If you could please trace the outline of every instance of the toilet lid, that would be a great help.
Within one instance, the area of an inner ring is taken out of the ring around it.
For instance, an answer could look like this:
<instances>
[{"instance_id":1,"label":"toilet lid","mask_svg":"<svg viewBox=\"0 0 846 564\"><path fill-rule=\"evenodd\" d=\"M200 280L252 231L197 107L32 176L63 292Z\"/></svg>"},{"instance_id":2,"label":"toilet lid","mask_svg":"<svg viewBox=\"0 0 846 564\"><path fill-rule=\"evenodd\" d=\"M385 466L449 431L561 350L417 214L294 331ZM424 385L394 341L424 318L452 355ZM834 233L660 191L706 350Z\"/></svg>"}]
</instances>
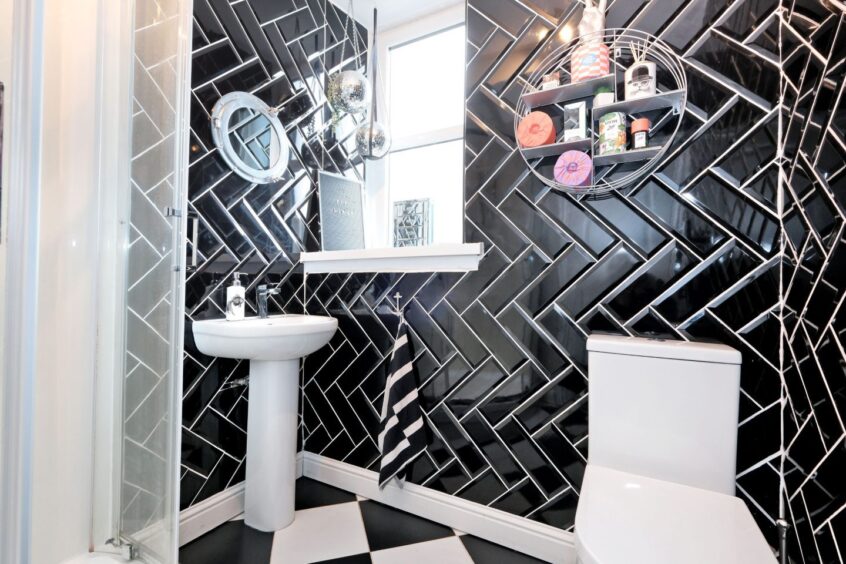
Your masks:
<instances>
[{"instance_id":1,"label":"toilet lid","mask_svg":"<svg viewBox=\"0 0 846 564\"><path fill-rule=\"evenodd\" d=\"M765 564L772 564L777 560L745 504L738 498L706 490L622 472L588 464L577 509L575 528L578 554L583 564Z\"/></svg>"}]
</instances>

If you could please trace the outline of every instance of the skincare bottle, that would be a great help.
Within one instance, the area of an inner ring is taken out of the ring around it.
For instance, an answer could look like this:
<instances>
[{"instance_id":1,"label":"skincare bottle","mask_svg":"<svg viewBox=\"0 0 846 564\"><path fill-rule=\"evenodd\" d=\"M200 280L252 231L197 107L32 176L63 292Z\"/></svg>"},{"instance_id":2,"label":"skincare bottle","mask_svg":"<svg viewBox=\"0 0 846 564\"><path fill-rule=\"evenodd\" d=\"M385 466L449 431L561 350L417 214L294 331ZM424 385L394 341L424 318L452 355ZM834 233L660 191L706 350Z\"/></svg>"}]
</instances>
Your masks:
<instances>
[{"instance_id":1,"label":"skincare bottle","mask_svg":"<svg viewBox=\"0 0 846 564\"><path fill-rule=\"evenodd\" d=\"M245 289L240 281L241 273L235 271L233 284L227 288L226 295L226 318L228 321L239 320L243 320L245 316Z\"/></svg>"}]
</instances>

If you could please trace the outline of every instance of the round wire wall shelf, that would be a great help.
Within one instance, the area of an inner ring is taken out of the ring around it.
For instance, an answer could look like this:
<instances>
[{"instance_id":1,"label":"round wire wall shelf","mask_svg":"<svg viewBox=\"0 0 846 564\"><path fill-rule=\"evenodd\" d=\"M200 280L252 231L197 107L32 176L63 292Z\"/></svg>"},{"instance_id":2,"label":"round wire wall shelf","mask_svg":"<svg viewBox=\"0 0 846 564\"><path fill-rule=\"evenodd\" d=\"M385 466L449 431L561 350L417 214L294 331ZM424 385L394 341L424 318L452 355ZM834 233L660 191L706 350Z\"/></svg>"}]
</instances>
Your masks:
<instances>
[{"instance_id":1,"label":"round wire wall shelf","mask_svg":"<svg viewBox=\"0 0 846 564\"><path fill-rule=\"evenodd\" d=\"M514 119L515 141L520 123L531 111L542 111L563 125L566 113L572 117L574 109L564 110L567 104L585 102L585 137L580 137L558 126L555 141L544 145L526 148L517 142L520 153L532 173L551 188L574 194L600 194L627 187L640 180L660 166L681 125L687 101L687 78L681 59L669 45L651 34L631 29L608 28L562 45L547 55L530 75L517 103ZM600 154L598 149L599 135L599 119L609 113L623 113L628 123L637 118L647 117L650 121L647 147ZM572 82L571 77L571 60L579 46L599 44L608 46L609 70L608 75ZM554 167L558 157L568 151L579 151L589 156L592 167L589 184L575 186L559 183L554 177ZM625 99L625 71L639 59L655 64L655 93L643 94L633 99ZM594 107L593 96L604 87L614 93L614 101ZM561 72L560 86L544 89L540 88L543 77L556 71Z\"/></svg>"}]
</instances>

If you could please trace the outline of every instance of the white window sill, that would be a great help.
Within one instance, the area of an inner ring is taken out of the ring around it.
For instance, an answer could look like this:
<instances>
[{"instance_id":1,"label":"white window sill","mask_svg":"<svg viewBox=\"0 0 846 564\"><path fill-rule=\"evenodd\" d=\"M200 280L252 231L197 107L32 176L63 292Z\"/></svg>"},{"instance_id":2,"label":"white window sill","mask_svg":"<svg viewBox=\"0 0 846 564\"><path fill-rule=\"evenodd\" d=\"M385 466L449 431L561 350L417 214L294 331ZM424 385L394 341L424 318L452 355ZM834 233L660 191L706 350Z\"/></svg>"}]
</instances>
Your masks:
<instances>
[{"instance_id":1,"label":"white window sill","mask_svg":"<svg viewBox=\"0 0 846 564\"><path fill-rule=\"evenodd\" d=\"M398 273L421 272L462 272L478 270L478 265L484 251L484 243L466 243L462 244L443 244L418 247L386 248L378 248L338 251L307 252L301 254L300 259L304 265L305 273L352 273L375 272Z\"/></svg>"}]
</instances>

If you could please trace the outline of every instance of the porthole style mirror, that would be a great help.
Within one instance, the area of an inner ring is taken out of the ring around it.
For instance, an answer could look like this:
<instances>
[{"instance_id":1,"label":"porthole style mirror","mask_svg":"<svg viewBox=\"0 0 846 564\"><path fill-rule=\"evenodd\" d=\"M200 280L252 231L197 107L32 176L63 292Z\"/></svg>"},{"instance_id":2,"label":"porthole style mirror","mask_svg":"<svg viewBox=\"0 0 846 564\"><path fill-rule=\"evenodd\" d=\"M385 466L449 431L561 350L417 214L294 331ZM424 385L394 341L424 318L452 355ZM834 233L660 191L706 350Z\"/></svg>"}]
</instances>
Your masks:
<instances>
[{"instance_id":1,"label":"porthole style mirror","mask_svg":"<svg viewBox=\"0 0 846 564\"><path fill-rule=\"evenodd\" d=\"M214 106L211 118L213 140L227 165L237 174L248 181L260 184L267 184L281 179L287 167L290 151L283 124L277 119L275 110L255 96L245 92L233 92L222 97Z\"/></svg>"}]
</instances>

